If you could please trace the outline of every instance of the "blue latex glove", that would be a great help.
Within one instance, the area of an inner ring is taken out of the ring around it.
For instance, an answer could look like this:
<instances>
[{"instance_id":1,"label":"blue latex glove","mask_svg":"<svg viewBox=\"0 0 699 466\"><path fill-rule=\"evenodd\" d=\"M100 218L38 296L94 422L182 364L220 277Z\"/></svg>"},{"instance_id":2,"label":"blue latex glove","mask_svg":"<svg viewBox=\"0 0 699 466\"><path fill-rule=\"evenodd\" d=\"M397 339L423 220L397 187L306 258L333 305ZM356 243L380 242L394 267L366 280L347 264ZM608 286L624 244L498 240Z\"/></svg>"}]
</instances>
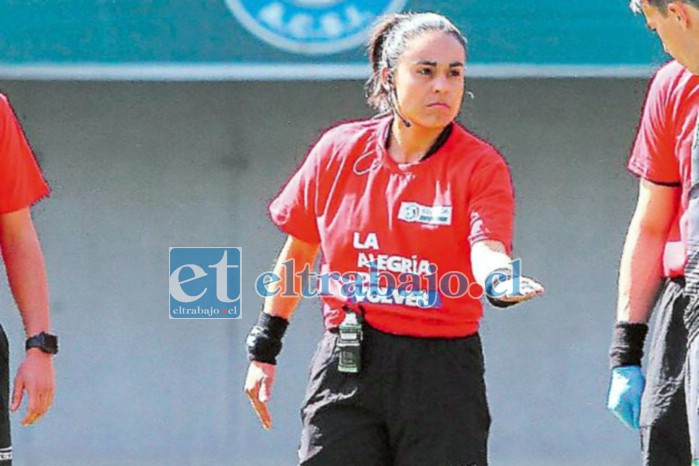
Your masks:
<instances>
[{"instance_id":1,"label":"blue latex glove","mask_svg":"<svg viewBox=\"0 0 699 466\"><path fill-rule=\"evenodd\" d=\"M633 429L638 429L640 416L641 398L645 384L645 379L640 366L634 365L620 367L613 369L607 404L608 409L621 420L624 424Z\"/></svg>"}]
</instances>

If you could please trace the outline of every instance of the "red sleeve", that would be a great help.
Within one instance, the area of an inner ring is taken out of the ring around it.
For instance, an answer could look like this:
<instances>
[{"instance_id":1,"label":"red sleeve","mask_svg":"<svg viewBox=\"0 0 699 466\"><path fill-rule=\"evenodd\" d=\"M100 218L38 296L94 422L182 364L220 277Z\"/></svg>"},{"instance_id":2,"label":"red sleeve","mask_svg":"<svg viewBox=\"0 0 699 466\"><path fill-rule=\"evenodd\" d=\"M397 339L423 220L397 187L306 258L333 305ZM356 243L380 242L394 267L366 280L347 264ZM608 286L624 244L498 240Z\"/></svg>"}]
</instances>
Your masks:
<instances>
[{"instance_id":1,"label":"red sleeve","mask_svg":"<svg viewBox=\"0 0 699 466\"><path fill-rule=\"evenodd\" d=\"M636 136L627 167L634 174L649 181L659 184L680 185L681 179L678 159L674 152L674 137L672 129L672 111L669 107L669 82L664 73L656 74L649 87Z\"/></svg>"},{"instance_id":2,"label":"red sleeve","mask_svg":"<svg viewBox=\"0 0 699 466\"><path fill-rule=\"evenodd\" d=\"M284 232L307 243L320 243L320 237L317 225L318 208L319 174L320 161L329 154L330 146L327 134L311 149L302 165L283 188L279 195L270 204L269 210L272 221Z\"/></svg>"},{"instance_id":3,"label":"red sleeve","mask_svg":"<svg viewBox=\"0 0 699 466\"><path fill-rule=\"evenodd\" d=\"M470 234L468 239L471 245L477 242L485 240L492 240L501 242L505 247L508 254L511 254L514 218L514 198L510 171L504 159L498 154L494 153L484 158L484 162L473 172L473 178L469 185Z\"/></svg>"},{"instance_id":4,"label":"red sleeve","mask_svg":"<svg viewBox=\"0 0 699 466\"><path fill-rule=\"evenodd\" d=\"M49 189L34 158L32 151L6 98L0 94L0 214L12 212L28 207L49 193Z\"/></svg>"}]
</instances>

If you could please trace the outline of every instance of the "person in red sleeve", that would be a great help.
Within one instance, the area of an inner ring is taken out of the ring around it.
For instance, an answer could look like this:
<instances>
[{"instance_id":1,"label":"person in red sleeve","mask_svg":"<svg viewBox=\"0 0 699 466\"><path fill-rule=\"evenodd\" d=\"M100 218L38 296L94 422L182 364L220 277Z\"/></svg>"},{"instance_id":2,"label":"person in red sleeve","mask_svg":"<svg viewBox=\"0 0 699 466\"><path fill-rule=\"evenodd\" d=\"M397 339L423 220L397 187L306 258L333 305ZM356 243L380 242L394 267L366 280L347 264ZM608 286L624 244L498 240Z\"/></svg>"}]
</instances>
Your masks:
<instances>
[{"instance_id":1,"label":"person in red sleeve","mask_svg":"<svg viewBox=\"0 0 699 466\"><path fill-rule=\"evenodd\" d=\"M620 266L617 317L610 354L612 376L607 406L627 426L640 430L643 464L652 466L690 464L690 447L685 406L684 365L686 356L687 336L683 318L687 302L685 291L685 266L687 255L687 208L691 171L690 151L693 126L685 123L696 119L699 106L699 80L676 61L671 61L657 72L649 87L638 131L627 168L641 179L635 212L628 230ZM645 377L641 369L643 350L649 320L653 314L655 323Z\"/></svg>"},{"instance_id":2,"label":"person in red sleeve","mask_svg":"<svg viewBox=\"0 0 699 466\"><path fill-rule=\"evenodd\" d=\"M629 170L641 179L637 206L628 231L620 266L617 317L611 349L612 376L608 398L608 408L628 426L640 429L643 464L661 466L699 464L699 373L696 368L699 360L692 364L692 344L696 352L699 321L696 304L699 293L699 271L697 264L699 237L699 212L695 192L699 169L699 4L697 0L633 0L629 3L635 12L643 13L649 28L657 33L666 51L675 58L658 71L650 84L628 166ZM648 322L654 313L655 324L645 377L640 368Z\"/></svg>"},{"instance_id":3,"label":"person in red sleeve","mask_svg":"<svg viewBox=\"0 0 699 466\"><path fill-rule=\"evenodd\" d=\"M699 0L631 0L632 10L644 15L648 28L656 32L666 51L675 59L658 71L650 87L630 165L631 170L642 177L638 206L629 229L620 272L620 295L612 353L613 371L608 403L613 412L629 425L641 428L645 465L699 465L699 319ZM652 300L657 291L661 274L660 259L665 237L676 216L680 217L681 247L669 273L674 279L665 285L665 290L655 309L659 310L645 381L640 363Z\"/></svg>"},{"instance_id":4,"label":"person in red sleeve","mask_svg":"<svg viewBox=\"0 0 699 466\"><path fill-rule=\"evenodd\" d=\"M325 334L315 354L303 408L299 463L303 465L486 465L490 418L485 392L483 355L478 330L483 309L480 298L484 286L492 303L499 306L512 305L543 293L543 286L513 270L511 254L514 211L513 191L509 169L503 157L491 146L455 122L463 98L466 40L447 18L430 12L388 16L377 23L368 47L373 73L367 85L369 103L383 113L375 118L342 124L326 131L270 207L271 220L289 235L273 273L283 278L285 264L293 260L296 270L311 268L318 253L322 252L321 276L328 279L322 293ZM250 362L245 389L265 428L272 426L267 407L282 336L301 297L276 294L265 299L264 309L247 339ZM292 289L285 277L278 289ZM413 278L411 289L400 287ZM438 284L437 276L450 278Z\"/></svg>"},{"instance_id":5,"label":"person in red sleeve","mask_svg":"<svg viewBox=\"0 0 699 466\"><path fill-rule=\"evenodd\" d=\"M9 410L16 411L22 402L24 391L28 396L28 410L21 424L31 425L47 412L53 401L55 381L52 357L57 351L57 338L51 334L47 283L43 256L37 234L31 218L30 206L47 195L49 191L23 133L6 97L0 93L0 247L10 287L21 314L27 338L25 345L26 353L15 378L12 400L9 396L9 347L5 331L0 327L0 430L0 465L10 465L12 460Z\"/></svg>"}]
</instances>

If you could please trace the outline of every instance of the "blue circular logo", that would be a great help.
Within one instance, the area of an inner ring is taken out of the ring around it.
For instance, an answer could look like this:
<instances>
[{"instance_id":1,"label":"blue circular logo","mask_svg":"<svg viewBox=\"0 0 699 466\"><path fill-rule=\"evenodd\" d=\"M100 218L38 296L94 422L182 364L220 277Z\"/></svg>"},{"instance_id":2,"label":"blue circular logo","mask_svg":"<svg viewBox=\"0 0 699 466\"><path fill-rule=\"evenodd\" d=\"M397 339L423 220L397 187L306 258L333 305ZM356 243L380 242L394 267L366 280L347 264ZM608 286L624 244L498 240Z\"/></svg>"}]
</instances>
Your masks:
<instances>
[{"instance_id":1,"label":"blue circular logo","mask_svg":"<svg viewBox=\"0 0 699 466\"><path fill-rule=\"evenodd\" d=\"M363 42L371 25L379 16L400 10L405 4L407 0L226 0L229 7L239 21L257 37L278 48L295 53L313 55L337 53L355 47Z\"/></svg>"}]
</instances>

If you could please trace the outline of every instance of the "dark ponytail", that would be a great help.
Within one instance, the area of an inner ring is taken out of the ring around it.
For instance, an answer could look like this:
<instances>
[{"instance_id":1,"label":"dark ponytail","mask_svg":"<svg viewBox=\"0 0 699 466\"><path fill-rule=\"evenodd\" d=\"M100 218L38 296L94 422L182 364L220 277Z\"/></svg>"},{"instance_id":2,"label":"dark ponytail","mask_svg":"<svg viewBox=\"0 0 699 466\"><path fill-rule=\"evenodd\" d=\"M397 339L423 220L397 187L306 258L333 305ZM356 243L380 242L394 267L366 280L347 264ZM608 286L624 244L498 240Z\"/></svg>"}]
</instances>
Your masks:
<instances>
[{"instance_id":1,"label":"dark ponytail","mask_svg":"<svg viewBox=\"0 0 699 466\"><path fill-rule=\"evenodd\" d=\"M367 43L367 52L371 66L371 75L366 84L366 95L369 105L380 111L387 111L390 107L387 90L383 86L381 80L381 70L384 66L384 48L387 38L390 33L400 22L409 16L406 14L393 14L386 15L378 19L373 28Z\"/></svg>"}]
</instances>

